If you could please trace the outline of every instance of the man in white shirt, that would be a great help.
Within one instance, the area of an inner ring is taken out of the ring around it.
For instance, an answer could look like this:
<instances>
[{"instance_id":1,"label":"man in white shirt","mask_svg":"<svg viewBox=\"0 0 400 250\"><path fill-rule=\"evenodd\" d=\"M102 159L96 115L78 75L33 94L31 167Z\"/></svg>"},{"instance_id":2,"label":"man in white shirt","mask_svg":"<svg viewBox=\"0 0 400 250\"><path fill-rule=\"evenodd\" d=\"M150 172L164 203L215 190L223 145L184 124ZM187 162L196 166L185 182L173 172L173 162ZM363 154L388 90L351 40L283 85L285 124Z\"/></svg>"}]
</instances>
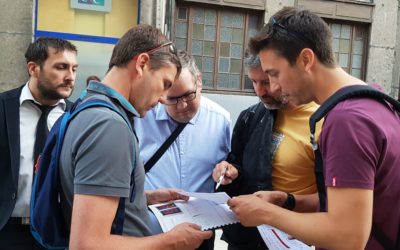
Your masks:
<instances>
[{"instance_id":1,"label":"man in white shirt","mask_svg":"<svg viewBox=\"0 0 400 250\"><path fill-rule=\"evenodd\" d=\"M0 197L0 246L9 249L41 249L30 234L29 221L29 212L34 163L37 158L37 154L41 151L45 137L41 138L42 144L37 139L39 122L45 130L49 130L54 123L64 112L70 104L66 99L71 95L75 82L77 65L77 48L68 41L56 38L40 38L30 44L25 54L27 62L27 69L30 76L28 82L20 87L4 92L0 94Z\"/></svg>"}]
</instances>

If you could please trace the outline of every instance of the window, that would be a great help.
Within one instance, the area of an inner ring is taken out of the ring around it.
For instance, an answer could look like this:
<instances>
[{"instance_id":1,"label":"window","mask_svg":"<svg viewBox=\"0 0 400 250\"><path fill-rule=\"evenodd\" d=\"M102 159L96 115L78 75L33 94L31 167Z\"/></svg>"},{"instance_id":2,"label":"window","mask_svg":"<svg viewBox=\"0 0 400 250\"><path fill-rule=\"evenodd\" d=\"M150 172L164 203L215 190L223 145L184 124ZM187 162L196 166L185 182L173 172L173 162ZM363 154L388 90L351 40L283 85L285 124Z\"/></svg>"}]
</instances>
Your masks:
<instances>
[{"instance_id":1,"label":"window","mask_svg":"<svg viewBox=\"0 0 400 250\"><path fill-rule=\"evenodd\" d=\"M178 48L187 51L193 55L200 70L201 70L203 79L203 89L207 90L229 92L242 92L254 93L251 81L245 79L245 71L243 65L244 52L248 42L248 38L254 36L261 25L261 14L255 11L246 11L227 8L223 10L213 8L199 7L178 6L175 15L175 43Z\"/></svg>"},{"instance_id":2,"label":"window","mask_svg":"<svg viewBox=\"0 0 400 250\"><path fill-rule=\"evenodd\" d=\"M331 22L328 20L326 20L331 28L333 36L333 50L336 59L338 63L345 71L358 78L365 80L366 58L367 45L368 35L368 26L361 24L341 23Z\"/></svg>"}]
</instances>

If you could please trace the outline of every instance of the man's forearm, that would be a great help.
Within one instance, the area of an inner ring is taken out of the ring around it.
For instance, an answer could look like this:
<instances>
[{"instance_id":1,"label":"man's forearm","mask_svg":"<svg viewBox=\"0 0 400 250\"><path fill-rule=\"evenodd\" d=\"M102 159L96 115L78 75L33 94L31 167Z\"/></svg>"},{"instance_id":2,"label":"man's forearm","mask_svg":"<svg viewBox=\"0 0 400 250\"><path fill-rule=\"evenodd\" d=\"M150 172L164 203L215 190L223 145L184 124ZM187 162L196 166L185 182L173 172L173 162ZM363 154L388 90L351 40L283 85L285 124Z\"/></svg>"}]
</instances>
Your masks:
<instances>
[{"instance_id":1,"label":"man's forearm","mask_svg":"<svg viewBox=\"0 0 400 250\"><path fill-rule=\"evenodd\" d=\"M318 208L319 200L318 194L316 192L315 194L301 195L294 195L296 201L296 205L293 211L305 213L306 212L317 212Z\"/></svg>"},{"instance_id":2,"label":"man's forearm","mask_svg":"<svg viewBox=\"0 0 400 250\"><path fill-rule=\"evenodd\" d=\"M367 242L370 234L372 221L372 214L373 194L372 190L344 188L328 188L328 212L320 213L302 213L294 212L268 202L264 200L256 195L247 195L236 197L228 201L228 204L237 215L243 225L248 226L255 226L263 224L268 224L282 230L298 239L310 244L329 249L363 249Z\"/></svg>"},{"instance_id":3,"label":"man's forearm","mask_svg":"<svg viewBox=\"0 0 400 250\"><path fill-rule=\"evenodd\" d=\"M330 249L364 249L370 233L372 216L372 196L371 191L367 190L347 189L332 189L328 188L328 192L331 198L328 209L329 212L321 213L298 213L283 209L268 203L268 217L264 216L264 223L272 225L305 242L320 247Z\"/></svg>"},{"instance_id":4,"label":"man's forearm","mask_svg":"<svg viewBox=\"0 0 400 250\"><path fill-rule=\"evenodd\" d=\"M352 249L363 249L364 245L356 235L354 231L346 229L344 225L338 223L333 218L329 218L328 213L298 213L277 207L277 210L270 216L275 217L265 221L266 223L271 225L308 244L328 249Z\"/></svg>"}]
</instances>

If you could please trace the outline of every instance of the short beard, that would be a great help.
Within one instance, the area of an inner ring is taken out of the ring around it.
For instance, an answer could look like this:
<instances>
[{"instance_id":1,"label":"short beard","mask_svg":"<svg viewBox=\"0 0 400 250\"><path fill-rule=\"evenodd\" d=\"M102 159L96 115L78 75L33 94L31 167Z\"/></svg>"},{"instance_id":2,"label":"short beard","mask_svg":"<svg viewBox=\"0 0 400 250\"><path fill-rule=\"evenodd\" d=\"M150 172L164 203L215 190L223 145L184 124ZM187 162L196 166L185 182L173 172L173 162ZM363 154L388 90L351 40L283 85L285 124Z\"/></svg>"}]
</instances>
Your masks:
<instances>
[{"instance_id":1,"label":"short beard","mask_svg":"<svg viewBox=\"0 0 400 250\"><path fill-rule=\"evenodd\" d=\"M65 96L57 92L57 88L63 86L67 85L68 84L64 82L62 85L52 86L51 82L46 78L42 76L38 78L38 89L43 98L49 100L57 101L61 99L65 99L69 97L72 93L73 87L69 95L67 96Z\"/></svg>"},{"instance_id":2,"label":"short beard","mask_svg":"<svg viewBox=\"0 0 400 250\"><path fill-rule=\"evenodd\" d=\"M289 101L289 95L285 94L282 94L279 98L279 100L276 100L276 102L274 104L270 105L263 103L265 107L266 108L270 110L277 110L286 107Z\"/></svg>"}]
</instances>

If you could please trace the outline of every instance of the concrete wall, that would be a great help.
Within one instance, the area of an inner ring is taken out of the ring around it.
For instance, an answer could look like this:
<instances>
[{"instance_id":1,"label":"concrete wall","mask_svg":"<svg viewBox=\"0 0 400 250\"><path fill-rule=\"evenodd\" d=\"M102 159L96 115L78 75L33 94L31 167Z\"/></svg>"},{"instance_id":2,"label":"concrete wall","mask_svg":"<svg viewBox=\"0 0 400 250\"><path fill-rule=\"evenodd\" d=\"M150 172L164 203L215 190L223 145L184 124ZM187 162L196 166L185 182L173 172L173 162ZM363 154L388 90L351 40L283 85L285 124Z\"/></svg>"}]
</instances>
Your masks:
<instances>
[{"instance_id":1,"label":"concrete wall","mask_svg":"<svg viewBox=\"0 0 400 250\"><path fill-rule=\"evenodd\" d=\"M398 12L399 2L396 0L374 0L375 6L373 16L373 21L371 25L371 34L370 38L366 81L370 83L377 82L383 85L385 89L385 92L393 96L394 95L393 91L394 89L392 85L398 86L398 78L395 80L394 68L400 64L395 64L396 39L397 39Z\"/></svg>"},{"instance_id":2,"label":"concrete wall","mask_svg":"<svg viewBox=\"0 0 400 250\"><path fill-rule=\"evenodd\" d=\"M264 0L266 1L265 19L265 23L268 23L270 17L275 13L281 9L286 6L295 6L295 0Z\"/></svg>"},{"instance_id":3,"label":"concrete wall","mask_svg":"<svg viewBox=\"0 0 400 250\"><path fill-rule=\"evenodd\" d=\"M400 24L400 4L399 4L397 13L397 21L396 40L395 58L395 62L393 66L393 78L392 91L393 95L396 99L400 98Z\"/></svg>"},{"instance_id":4,"label":"concrete wall","mask_svg":"<svg viewBox=\"0 0 400 250\"><path fill-rule=\"evenodd\" d=\"M32 25L33 21L33 6L34 0L0 0L0 79L0 92L11 89L20 85L28 79L28 74L26 68L26 64L24 54L30 42L32 41L33 33Z\"/></svg>"}]
</instances>

